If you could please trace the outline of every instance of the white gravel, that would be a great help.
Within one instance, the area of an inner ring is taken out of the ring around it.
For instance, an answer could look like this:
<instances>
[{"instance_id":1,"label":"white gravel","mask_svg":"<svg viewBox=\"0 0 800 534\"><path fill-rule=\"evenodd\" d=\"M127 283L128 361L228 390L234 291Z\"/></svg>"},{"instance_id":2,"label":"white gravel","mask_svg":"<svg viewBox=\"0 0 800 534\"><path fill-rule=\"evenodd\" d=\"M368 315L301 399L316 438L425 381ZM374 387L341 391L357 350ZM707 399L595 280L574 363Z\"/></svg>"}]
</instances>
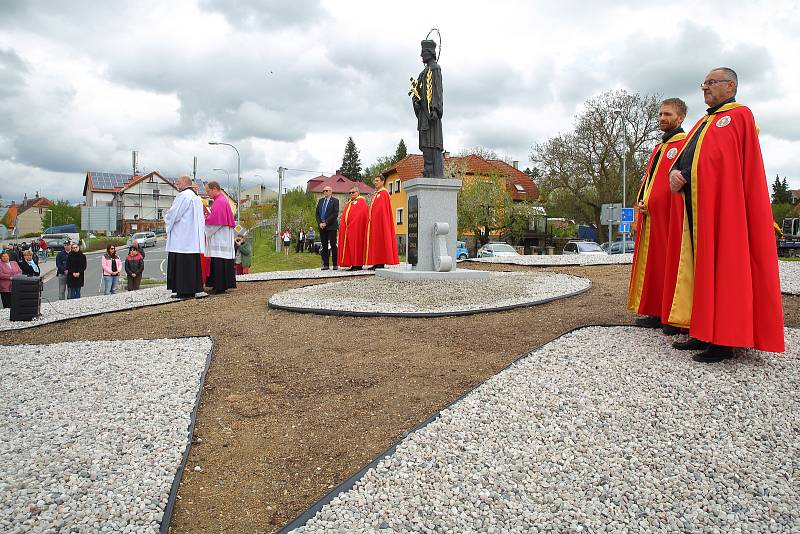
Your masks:
<instances>
[{"instance_id":1,"label":"white gravel","mask_svg":"<svg viewBox=\"0 0 800 534\"><path fill-rule=\"evenodd\" d=\"M237 282L265 281L274 280L313 279L316 278L334 278L350 276L355 276L374 275L374 271L367 270L355 271L349 271L345 269L323 271L318 267L313 269L305 269L285 271L277 271L253 273L244 275L238 275L236 278Z\"/></svg>"},{"instance_id":2,"label":"white gravel","mask_svg":"<svg viewBox=\"0 0 800 534\"><path fill-rule=\"evenodd\" d=\"M336 497L298 532L636 532L797 532L800 528L800 395L800 330L787 329L787 353L780 355L744 351L733 361L713 365L693 363L687 353L671 349L668 338L645 329L587 327L548 344L486 382L424 428L406 437L393 454L366 473L353 489Z\"/></svg>"},{"instance_id":3,"label":"white gravel","mask_svg":"<svg viewBox=\"0 0 800 534\"><path fill-rule=\"evenodd\" d=\"M210 338L111 341L11 346L3 347L0 383L0 531L6 533L39 532L158 532L170 490L189 440L188 429L204 366L212 347Z\"/></svg>"},{"instance_id":4,"label":"white gravel","mask_svg":"<svg viewBox=\"0 0 800 534\"><path fill-rule=\"evenodd\" d=\"M382 314L393 313L455 313L468 311L487 310L509 306L531 305L541 301L567 295L591 287L590 280L569 274L549 273L495 273L487 280L425 281L397 281L379 277L367 279L322 284L293 289L274 294L269 301L271 305L320 310Z\"/></svg>"},{"instance_id":5,"label":"white gravel","mask_svg":"<svg viewBox=\"0 0 800 534\"><path fill-rule=\"evenodd\" d=\"M573 254L568 254L564 255L528 255L473 258L465 261L484 263L494 263L533 266L547 266L580 265L584 266L597 265L624 264L632 264L633 254L617 254L613 255L603 254L587 254L583 255Z\"/></svg>"},{"instance_id":6,"label":"white gravel","mask_svg":"<svg viewBox=\"0 0 800 534\"><path fill-rule=\"evenodd\" d=\"M800 261L779 261L779 266L781 285L781 291L784 293L796 295L800 295Z\"/></svg>"},{"instance_id":7,"label":"white gravel","mask_svg":"<svg viewBox=\"0 0 800 534\"><path fill-rule=\"evenodd\" d=\"M160 286L143 289L135 291L118 293L113 295L102 295L62 301L49 301L43 300L41 306L41 315L31 321L10 321L10 309L0 309L0 331L28 328L56 321L108 312L179 301L169 297L173 293L164 286Z\"/></svg>"}]
</instances>

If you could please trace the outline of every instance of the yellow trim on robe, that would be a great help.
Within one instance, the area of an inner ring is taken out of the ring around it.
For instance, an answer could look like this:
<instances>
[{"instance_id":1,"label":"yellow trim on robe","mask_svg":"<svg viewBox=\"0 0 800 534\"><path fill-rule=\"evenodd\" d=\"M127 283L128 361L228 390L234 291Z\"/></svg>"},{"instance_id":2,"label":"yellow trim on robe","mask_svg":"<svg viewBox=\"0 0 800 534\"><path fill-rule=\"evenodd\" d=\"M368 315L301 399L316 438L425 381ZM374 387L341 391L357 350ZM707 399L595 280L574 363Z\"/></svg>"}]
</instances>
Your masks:
<instances>
[{"instance_id":1,"label":"yellow trim on robe","mask_svg":"<svg viewBox=\"0 0 800 534\"><path fill-rule=\"evenodd\" d=\"M370 238L371 224L372 219L371 214L373 206L375 203L375 201L382 191L386 191L386 187L382 187L373 194L372 202L369 203L368 223L366 235L365 258L364 257L365 263L368 256Z\"/></svg>"},{"instance_id":2,"label":"yellow trim on robe","mask_svg":"<svg viewBox=\"0 0 800 534\"><path fill-rule=\"evenodd\" d=\"M637 312L641 303L642 292L645 278L651 233L651 218L645 215L639 215L644 216L641 235L637 236L639 244L635 263L632 267L634 273L629 293L627 307L630 311ZM675 135L666 142L660 145L658 158L655 169L641 182L640 191L644 188L642 198L646 208L655 182L655 177L659 170L661 165L666 158L665 156L670 144L685 139L686 133L681 132Z\"/></svg>"},{"instance_id":3,"label":"yellow trim on robe","mask_svg":"<svg viewBox=\"0 0 800 534\"><path fill-rule=\"evenodd\" d=\"M688 213L684 206L684 218L678 271L675 290L668 320L669 324L683 328L689 328L691 320L694 294L694 275L696 258L693 245L697 243L698 214L697 205L697 193L699 182L697 171L698 162L702 147L702 143L706 133L712 124L714 116L743 105L736 102L732 102L722 106L712 114L706 116L706 122L701 128L693 157L691 172L692 185L691 190L692 216L692 228L689 230ZM690 144L687 142L681 152Z\"/></svg>"}]
</instances>

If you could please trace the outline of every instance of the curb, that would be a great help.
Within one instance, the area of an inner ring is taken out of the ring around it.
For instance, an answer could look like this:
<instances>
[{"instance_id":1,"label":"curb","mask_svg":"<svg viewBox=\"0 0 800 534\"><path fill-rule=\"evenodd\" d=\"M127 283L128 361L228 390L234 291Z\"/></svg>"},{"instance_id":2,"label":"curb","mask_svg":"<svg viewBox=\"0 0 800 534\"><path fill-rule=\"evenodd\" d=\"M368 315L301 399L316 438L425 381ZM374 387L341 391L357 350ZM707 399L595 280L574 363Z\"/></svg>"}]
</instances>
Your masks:
<instances>
[{"instance_id":1,"label":"curb","mask_svg":"<svg viewBox=\"0 0 800 534\"><path fill-rule=\"evenodd\" d=\"M416 318L432 318L465 316L483 313L503 312L520 308L531 307L577 296L590 291L594 286L588 278L590 283L588 287L569 293L535 301L490 308L454 311L434 312L371 312L292 307L272 304L268 300L268 308L285 311L300 313L346 317L393 317Z\"/></svg>"},{"instance_id":2,"label":"curb","mask_svg":"<svg viewBox=\"0 0 800 534\"><path fill-rule=\"evenodd\" d=\"M211 364L214 348L213 338L210 336L188 336L174 339L183 339L206 338L211 341L211 347L207 356L204 368L201 374L199 386L194 405L191 413L190 422L188 429L188 441L171 487L168 499L160 525L159 534L168 534L180 485L192 444L192 438L194 431L202 393L204 388L205 381Z\"/></svg>"},{"instance_id":3,"label":"curb","mask_svg":"<svg viewBox=\"0 0 800 534\"><path fill-rule=\"evenodd\" d=\"M349 491L371 469L377 466L379 462L392 456L400 444L411 434L425 427L440 417L442 411L449 409L469 395L488 380L508 369L533 352L540 349L546 345L574 332L585 328L598 327L610 328L619 327L625 327L642 328L632 324L589 324L575 327L543 343L530 349L514 358L510 363L474 387L469 390L410 430L404 433L400 439L385 450L375 458L344 481L343 481L278 531L277 534L286 534L305 525L311 519L325 506L340 494Z\"/></svg>"}]
</instances>

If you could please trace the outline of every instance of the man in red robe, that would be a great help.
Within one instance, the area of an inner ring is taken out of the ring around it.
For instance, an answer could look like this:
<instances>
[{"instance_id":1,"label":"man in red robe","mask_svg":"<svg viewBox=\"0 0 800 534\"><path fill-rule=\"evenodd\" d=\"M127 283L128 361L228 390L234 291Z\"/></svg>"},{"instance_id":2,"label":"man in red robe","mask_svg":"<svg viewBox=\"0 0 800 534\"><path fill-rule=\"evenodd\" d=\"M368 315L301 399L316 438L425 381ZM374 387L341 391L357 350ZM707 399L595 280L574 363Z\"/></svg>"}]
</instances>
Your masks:
<instances>
[{"instance_id":1,"label":"man in red robe","mask_svg":"<svg viewBox=\"0 0 800 534\"><path fill-rule=\"evenodd\" d=\"M361 270L364 263L366 248L366 235L369 216L369 208L365 199L361 196L357 186L353 186L349 192L350 198L344 208L339 225L338 248L338 267L349 267L350 271Z\"/></svg>"},{"instance_id":2,"label":"man in red robe","mask_svg":"<svg viewBox=\"0 0 800 534\"><path fill-rule=\"evenodd\" d=\"M761 350L779 352L784 350L783 316L772 214L757 128L751 110L734 101L739 79L732 69L723 67L711 70L701 85L708 110L691 131L669 175L671 190L684 195L684 218L676 285L669 317L670 324L689 328L690 339L672 344L677 348L703 350L692 358L700 362L718 362L734 356L733 347L751 347Z\"/></svg>"},{"instance_id":3,"label":"man in red robe","mask_svg":"<svg viewBox=\"0 0 800 534\"><path fill-rule=\"evenodd\" d=\"M637 197L638 218L637 223L637 236L630 281L627 308L645 317L637 318L636 325L655 329L662 327L662 299L667 263L667 246L671 226L680 227L681 220L671 219L671 203L675 195L670 191L668 176L670 168L683 144L686 135L681 126L687 112L687 105L680 98L670 98L662 102L659 113L659 127L663 133L661 143L656 145L650 157Z\"/></svg>"},{"instance_id":4,"label":"man in red robe","mask_svg":"<svg viewBox=\"0 0 800 534\"><path fill-rule=\"evenodd\" d=\"M367 243L365 265L371 265L370 269L382 268L386 265L399 265L399 260L394 222L389 194L384 185L384 177L379 174L374 178L373 183L376 189L373 195L369 210L369 221L367 231Z\"/></svg>"}]
</instances>

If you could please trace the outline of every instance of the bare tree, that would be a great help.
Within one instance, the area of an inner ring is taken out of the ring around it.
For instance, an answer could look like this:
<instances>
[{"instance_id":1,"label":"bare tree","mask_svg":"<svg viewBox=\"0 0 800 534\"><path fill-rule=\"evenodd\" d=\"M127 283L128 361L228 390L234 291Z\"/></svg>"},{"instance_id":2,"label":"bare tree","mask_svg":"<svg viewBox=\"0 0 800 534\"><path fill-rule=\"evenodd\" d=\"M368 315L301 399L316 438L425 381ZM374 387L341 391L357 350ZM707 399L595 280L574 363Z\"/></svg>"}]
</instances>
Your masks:
<instances>
[{"instance_id":1,"label":"bare tree","mask_svg":"<svg viewBox=\"0 0 800 534\"><path fill-rule=\"evenodd\" d=\"M540 188L550 210L588 222L593 220L599 227L601 204L622 201L622 156L626 156L626 205L630 206L635 197L651 151L659 137L658 114L660 99L658 95L645 95L618 90L604 93L585 102L583 112L576 117L574 129L531 147L530 160L542 170ZM623 141L623 122L626 134Z\"/></svg>"}]
</instances>

